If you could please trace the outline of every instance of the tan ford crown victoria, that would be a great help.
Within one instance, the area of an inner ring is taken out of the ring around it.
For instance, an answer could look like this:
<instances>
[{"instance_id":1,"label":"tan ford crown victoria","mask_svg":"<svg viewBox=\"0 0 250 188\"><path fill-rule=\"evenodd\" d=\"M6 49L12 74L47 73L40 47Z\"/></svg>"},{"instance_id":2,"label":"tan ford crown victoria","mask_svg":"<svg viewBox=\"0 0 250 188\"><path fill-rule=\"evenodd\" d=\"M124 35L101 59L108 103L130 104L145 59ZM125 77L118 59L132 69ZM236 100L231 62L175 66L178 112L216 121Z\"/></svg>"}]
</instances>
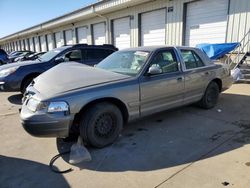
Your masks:
<instances>
[{"instance_id":1,"label":"tan ford crown victoria","mask_svg":"<svg viewBox=\"0 0 250 188\"><path fill-rule=\"evenodd\" d=\"M87 144L97 147L103 147L114 142L118 136L126 122L168 109L193 103L198 103L201 107L206 109L213 108L217 103L220 92L230 87L232 83L232 79L229 70L221 65L215 64L199 49L187 47L177 47L160 46L156 47L142 47L123 50L114 53L101 62L95 67L91 67L77 63L71 62L60 64L37 77L27 89L24 98L21 113L21 119L24 129L32 135L43 137L67 137L76 130Z\"/></svg>"}]
</instances>

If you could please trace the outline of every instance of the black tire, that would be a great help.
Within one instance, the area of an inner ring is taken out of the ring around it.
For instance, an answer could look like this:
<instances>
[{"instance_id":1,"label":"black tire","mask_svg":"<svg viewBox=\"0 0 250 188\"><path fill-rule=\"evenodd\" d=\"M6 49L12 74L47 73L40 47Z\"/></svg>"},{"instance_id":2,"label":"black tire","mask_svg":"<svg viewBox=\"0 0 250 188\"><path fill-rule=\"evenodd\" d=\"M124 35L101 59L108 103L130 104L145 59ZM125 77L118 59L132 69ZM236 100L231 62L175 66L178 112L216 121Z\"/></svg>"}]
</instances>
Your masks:
<instances>
[{"instance_id":1,"label":"black tire","mask_svg":"<svg viewBox=\"0 0 250 188\"><path fill-rule=\"evenodd\" d=\"M4 64L0 59L0 66Z\"/></svg>"},{"instance_id":2,"label":"black tire","mask_svg":"<svg viewBox=\"0 0 250 188\"><path fill-rule=\"evenodd\" d=\"M205 109L210 109L216 106L219 96L220 91L219 88L218 84L214 81L210 83L207 88L204 95L200 101L199 104L199 106Z\"/></svg>"},{"instance_id":3,"label":"black tire","mask_svg":"<svg viewBox=\"0 0 250 188\"><path fill-rule=\"evenodd\" d=\"M83 139L86 143L98 148L102 148L113 143L118 137L123 127L123 117L121 112L118 107L110 103L104 102L93 105L82 115L80 122L80 134Z\"/></svg>"},{"instance_id":4,"label":"black tire","mask_svg":"<svg viewBox=\"0 0 250 188\"><path fill-rule=\"evenodd\" d=\"M22 94L24 94L26 90L26 89L32 81L33 81L34 77L30 77L26 78L22 83L21 88L20 90Z\"/></svg>"}]
</instances>

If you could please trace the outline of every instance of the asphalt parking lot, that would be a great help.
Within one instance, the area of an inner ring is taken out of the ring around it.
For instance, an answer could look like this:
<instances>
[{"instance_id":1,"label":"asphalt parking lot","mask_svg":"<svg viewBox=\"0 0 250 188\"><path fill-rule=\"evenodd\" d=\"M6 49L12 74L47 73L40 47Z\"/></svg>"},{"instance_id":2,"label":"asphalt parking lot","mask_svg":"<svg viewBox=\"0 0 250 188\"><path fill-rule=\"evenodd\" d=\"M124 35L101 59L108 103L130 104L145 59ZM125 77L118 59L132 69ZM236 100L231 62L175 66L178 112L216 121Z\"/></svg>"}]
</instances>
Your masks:
<instances>
[{"instance_id":1,"label":"asphalt parking lot","mask_svg":"<svg viewBox=\"0 0 250 188\"><path fill-rule=\"evenodd\" d=\"M89 148L92 158L92 162L84 162L76 166L72 166L66 162L69 158L59 159L55 165L62 170L71 167L75 170L64 175L51 172L48 165L51 158L61 151L66 150L73 143L66 143L59 139L51 138L35 138L26 133L20 124L18 110L20 106L21 96L17 93L0 93L0 124L1 128L0 145L0 187L46 187L50 186L57 187L136 187L169 187L173 188L182 187L198 188L203 187L249 187L250 179L250 85L244 84L235 84L232 88L221 94L219 103L215 109L205 110L192 106L180 108L155 115L127 125L118 140L112 146L102 149Z\"/></svg>"}]
</instances>

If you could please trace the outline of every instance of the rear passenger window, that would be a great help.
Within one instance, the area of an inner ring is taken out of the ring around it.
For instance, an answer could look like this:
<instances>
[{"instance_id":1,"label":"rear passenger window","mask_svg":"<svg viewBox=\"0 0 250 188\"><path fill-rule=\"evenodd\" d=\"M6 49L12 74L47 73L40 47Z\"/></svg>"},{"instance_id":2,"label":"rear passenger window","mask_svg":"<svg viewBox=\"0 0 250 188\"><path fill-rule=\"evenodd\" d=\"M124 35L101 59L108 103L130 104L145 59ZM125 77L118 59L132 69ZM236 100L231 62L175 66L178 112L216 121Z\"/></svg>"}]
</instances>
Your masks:
<instances>
[{"instance_id":1,"label":"rear passenger window","mask_svg":"<svg viewBox=\"0 0 250 188\"><path fill-rule=\"evenodd\" d=\"M87 49L86 52L86 60L98 60L106 58L108 56L114 52L115 51L103 49Z\"/></svg>"},{"instance_id":2,"label":"rear passenger window","mask_svg":"<svg viewBox=\"0 0 250 188\"><path fill-rule=\"evenodd\" d=\"M201 59L194 51L190 50L181 50L181 53L187 70L188 69L192 69L200 67L203 67L205 65Z\"/></svg>"}]
</instances>

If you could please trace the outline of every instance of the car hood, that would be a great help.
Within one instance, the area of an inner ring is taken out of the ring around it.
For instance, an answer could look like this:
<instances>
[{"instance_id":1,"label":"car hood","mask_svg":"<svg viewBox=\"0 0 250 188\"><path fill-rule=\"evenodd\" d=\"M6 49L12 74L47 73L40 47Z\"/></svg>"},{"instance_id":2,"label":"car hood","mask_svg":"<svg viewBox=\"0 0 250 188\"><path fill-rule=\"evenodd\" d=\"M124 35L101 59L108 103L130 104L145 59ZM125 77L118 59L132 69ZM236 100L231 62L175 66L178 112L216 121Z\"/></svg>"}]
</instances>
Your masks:
<instances>
[{"instance_id":1,"label":"car hood","mask_svg":"<svg viewBox=\"0 0 250 188\"><path fill-rule=\"evenodd\" d=\"M27 65L36 64L41 62L35 61L23 61L21 62L11 63L0 66L0 71L6 69L15 67L19 67Z\"/></svg>"},{"instance_id":2,"label":"car hood","mask_svg":"<svg viewBox=\"0 0 250 188\"><path fill-rule=\"evenodd\" d=\"M116 73L108 71L94 67L92 67L78 63L72 62L62 63L56 66L37 77L34 81L33 87L42 95L48 97L53 97L67 92L84 88L110 82L131 78L130 76Z\"/></svg>"}]
</instances>

